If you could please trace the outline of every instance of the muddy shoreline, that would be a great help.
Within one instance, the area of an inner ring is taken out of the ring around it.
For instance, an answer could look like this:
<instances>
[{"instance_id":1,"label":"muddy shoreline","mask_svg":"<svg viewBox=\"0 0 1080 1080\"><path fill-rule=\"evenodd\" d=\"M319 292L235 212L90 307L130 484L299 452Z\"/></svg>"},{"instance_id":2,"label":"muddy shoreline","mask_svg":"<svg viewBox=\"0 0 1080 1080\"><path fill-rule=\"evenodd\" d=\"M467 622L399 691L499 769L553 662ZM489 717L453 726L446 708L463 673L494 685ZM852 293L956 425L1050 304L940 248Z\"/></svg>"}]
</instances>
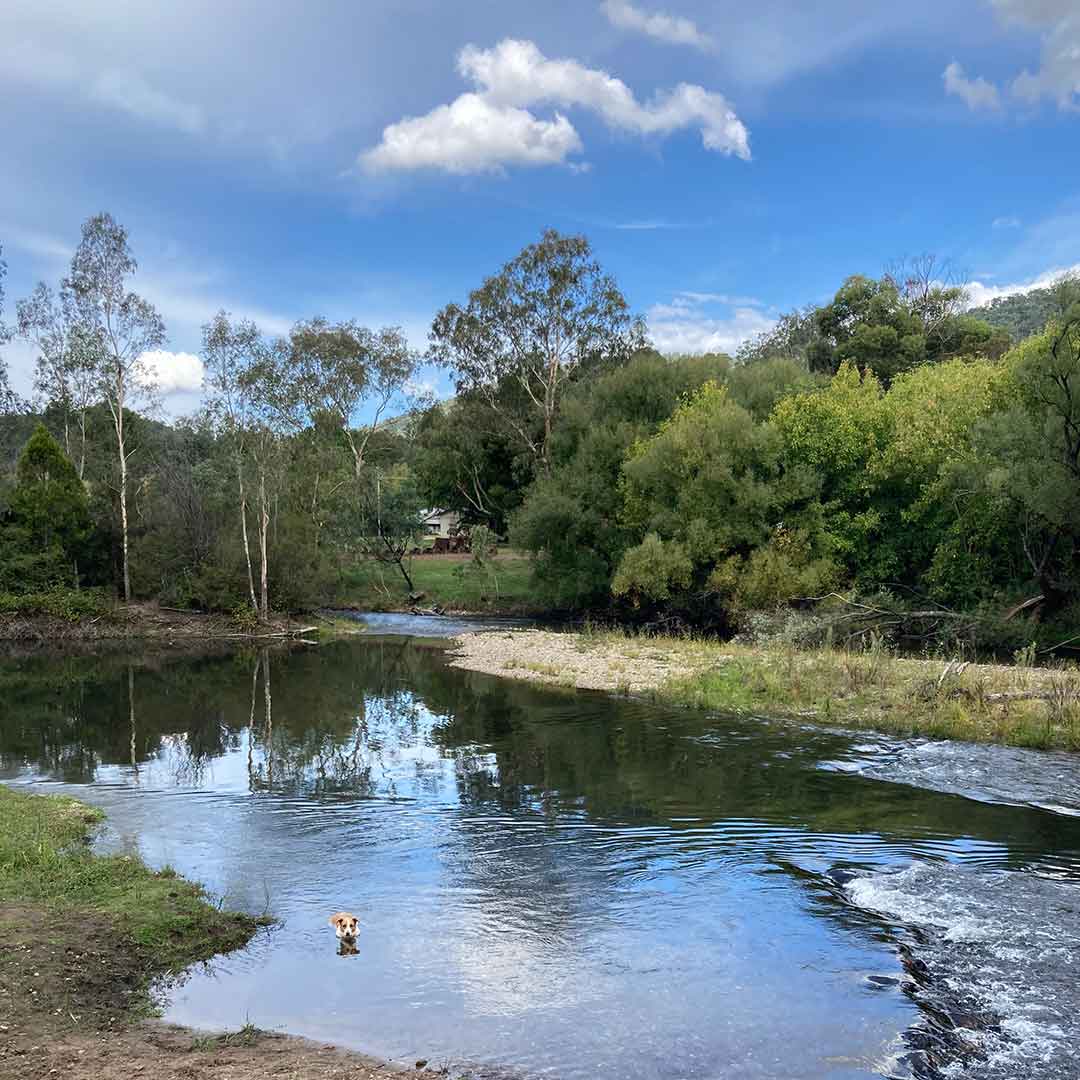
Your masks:
<instances>
[{"instance_id":1,"label":"muddy shoreline","mask_svg":"<svg viewBox=\"0 0 1080 1080\"><path fill-rule=\"evenodd\" d=\"M247 1028L231 1033L209 1033L162 1023L142 1015L140 986L148 960L105 920L85 913L73 920L60 920L36 905L0 904L0 933L5 943L0 955L0 1074L3 1080L41 1080L61 1076L75 1080L131 1080L132 1076L168 1080L255 1080L270 1076L285 1076L299 1080L366 1080L387 1076L431 1080L440 1070L377 1060L361 1054L291 1036Z\"/></svg>"}]
</instances>

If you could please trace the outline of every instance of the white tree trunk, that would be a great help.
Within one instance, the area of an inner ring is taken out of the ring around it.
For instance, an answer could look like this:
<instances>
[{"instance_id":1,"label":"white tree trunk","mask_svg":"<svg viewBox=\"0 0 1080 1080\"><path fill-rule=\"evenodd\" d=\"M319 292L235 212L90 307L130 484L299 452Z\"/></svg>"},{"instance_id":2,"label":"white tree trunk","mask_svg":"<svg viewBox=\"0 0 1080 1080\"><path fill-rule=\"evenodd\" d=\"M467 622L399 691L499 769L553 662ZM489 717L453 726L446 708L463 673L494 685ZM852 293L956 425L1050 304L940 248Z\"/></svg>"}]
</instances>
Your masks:
<instances>
[{"instance_id":1,"label":"white tree trunk","mask_svg":"<svg viewBox=\"0 0 1080 1080\"><path fill-rule=\"evenodd\" d=\"M241 458L238 453L237 460L237 473L242 535L250 599L254 610L258 612L259 608L254 588L253 573L246 517L246 498L243 481L243 467Z\"/></svg>"},{"instance_id":2,"label":"white tree trunk","mask_svg":"<svg viewBox=\"0 0 1080 1080\"><path fill-rule=\"evenodd\" d=\"M260 520L259 524L260 558L260 611L263 621L269 621L268 586L268 530L270 518L265 479L265 472L261 470L259 487L260 501Z\"/></svg>"},{"instance_id":3,"label":"white tree trunk","mask_svg":"<svg viewBox=\"0 0 1080 1080\"><path fill-rule=\"evenodd\" d=\"M131 590L129 566L129 548L127 502L127 458L123 422L123 399L122 383L118 376L118 391L114 418L116 431L120 469L120 507L122 534L122 559L124 598L126 604L131 602Z\"/></svg>"}]
</instances>

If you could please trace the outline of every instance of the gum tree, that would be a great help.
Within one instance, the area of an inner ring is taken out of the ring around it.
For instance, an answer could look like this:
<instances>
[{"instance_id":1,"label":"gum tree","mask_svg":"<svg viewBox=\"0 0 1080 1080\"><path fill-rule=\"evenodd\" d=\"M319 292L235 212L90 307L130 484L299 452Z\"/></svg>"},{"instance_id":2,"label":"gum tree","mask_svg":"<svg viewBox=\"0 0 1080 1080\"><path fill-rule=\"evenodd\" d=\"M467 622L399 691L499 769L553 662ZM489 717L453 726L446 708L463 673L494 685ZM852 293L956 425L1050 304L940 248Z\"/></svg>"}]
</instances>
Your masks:
<instances>
[{"instance_id":1,"label":"gum tree","mask_svg":"<svg viewBox=\"0 0 1080 1080\"><path fill-rule=\"evenodd\" d=\"M9 385L7 365L2 353L0 353L0 414L15 411L17 400ZM2 247L0 247L0 347L10 339L11 333L5 326L2 320L4 293L3 279L6 275L7 266L2 257Z\"/></svg>"},{"instance_id":2,"label":"gum tree","mask_svg":"<svg viewBox=\"0 0 1080 1080\"><path fill-rule=\"evenodd\" d=\"M450 304L436 316L430 334L431 358L453 370L458 391L474 391L486 401L543 472L551 472L551 435L566 386L580 369L624 362L644 345L643 323L633 316L613 277L603 272L586 239L549 230L470 294L466 305Z\"/></svg>"},{"instance_id":3,"label":"gum tree","mask_svg":"<svg viewBox=\"0 0 1080 1080\"><path fill-rule=\"evenodd\" d=\"M153 391L143 357L145 353L162 345L165 339L164 321L152 305L127 287L138 266L129 245L126 230L106 212L92 217L83 225L81 241L72 260L70 276L65 286L70 288L79 308L80 333L92 344L89 353L97 392L107 405L112 420L119 470L119 501L121 525L123 590L125 602L131 602L131 587L129 563L128 465L133 449L129 447L125 427L125 411L152 401Z\"/></svg>"},{"instance_id":4,"label":"gum tree","mask_svg":"<svg viewBox=\"0 0 1080 1080\"><path fill-rule=\"evenodd\" d=\"M87 414L96 397L98 373L94 361L94 339L88 336L80 319L78 301L68 280L55 292L43 282L39 282L30 296L18 302L16 310L18 334L33 343L37 351L34 387L41 402L54 404L60 411L63 423L64 451L75 464L80 480L84 479L86 462ZM72 446L72 426L77 426L79 445L76 453Z\"/></svg>"},{"instance_id":5,"label":"gum tree","mask_svg":"<svg viewBox=\"0 0 1080 1080\"><path fill-rule=\"evenodd\" d=\"M252 452L254 417L250 371L259 363L263 348L263 338L253 322L246 320L231 321L227 312L221 311L203 329L203 356L206 387L209 393L207 407L217 430L229 446L236 475L238 510L250 601L257 614L261 609L255 590L248 528L248 496L245 484L245 470Z\"/></svg>"}]
</instances>

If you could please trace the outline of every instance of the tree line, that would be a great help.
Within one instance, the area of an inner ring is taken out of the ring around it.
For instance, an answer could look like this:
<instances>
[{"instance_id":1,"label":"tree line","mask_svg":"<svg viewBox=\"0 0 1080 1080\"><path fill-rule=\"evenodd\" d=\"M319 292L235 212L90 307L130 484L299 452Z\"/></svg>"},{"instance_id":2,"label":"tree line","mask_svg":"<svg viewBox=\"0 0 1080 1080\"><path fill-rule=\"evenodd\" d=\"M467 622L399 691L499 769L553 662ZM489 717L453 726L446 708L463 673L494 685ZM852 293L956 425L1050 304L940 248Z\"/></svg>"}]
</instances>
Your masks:
<instances>
[{"instance_id":1,"label":"tree line","mask_svg":"<svg viewBox=\"0 0 1080 1080\"><path fill-rule=\"evenodd\" d=\"M35 345L34 402L18 403L0 372L6 469L0 504L0 592L106 587L127 599L151 596L181 606L243 608L264 619L270 611L333 602L345 574L378 560L393 566L410 592L409 560L425 506L459 511L466 524L492 530L531 554L535 596L550 607L642 618L672 612L698 625L732 627L748 614L840 593L953 610L1007 611L1026 601L1046 619L1080 621L1080 283L1067 277L1028 306L969 310L963 284L932 258L909 260L876 277L851 276L827 304L792 311L734 355L661 356L585 238L548 232L433 320L427 353L412 350L400 330L310 318L277 338L223 311L203 329L204 403L196 414L170 424L156 419L146 356L166 340L162 318L133 288L137 268L126 233L108 214L87 221L69 273L55 288L43 283L15 306L15 332ZM418 400L412 388L425 361L451 373L456 395L444 402Z\"/></svg>"},{"instance_id":2,"label":"tree line","mask_svg":"<svg viewBox=\"0 0 1080 1080\"><path fill-rule=\"evenodd\" d=\"M371 330L353 321L301 320L283 337L270 337L251 322L222 311L203 328L204 397L199 411L172 424L161 421L152 357L167 339L161 314L134 290L137 266L125 229L106 213L86 221L69 272L55 287L43 282L15 306L14 332L33 344L36 356L33 402L18 402L1 367L7 463L0 498L0 593L36 595L59 589L110 588L126 601L153 597L185 608L246 608L265 621L273 607L293 610L333 600L343 565L367 552L380 558L399 541L404 517L415 516L418 494L405 466L407 440L382 423L389 415L417 406L409 391L420 359L397 328Z\"/></svg>"}]
</instances>

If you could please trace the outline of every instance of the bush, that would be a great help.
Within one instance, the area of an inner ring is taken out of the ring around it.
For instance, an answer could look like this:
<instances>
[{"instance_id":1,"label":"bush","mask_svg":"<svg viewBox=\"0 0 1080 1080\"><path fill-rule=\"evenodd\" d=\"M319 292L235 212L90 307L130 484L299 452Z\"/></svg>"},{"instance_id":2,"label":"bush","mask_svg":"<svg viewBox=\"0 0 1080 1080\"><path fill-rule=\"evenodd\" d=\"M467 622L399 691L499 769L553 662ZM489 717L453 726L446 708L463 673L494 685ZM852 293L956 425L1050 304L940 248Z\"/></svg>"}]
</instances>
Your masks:
<instances>
[{"instance_id":1,"label":"bush","mask_svg":"<svg viewBox=\"0 0 1080 1080\"><path fill-rule=\"evenodd\" d=\"M613 580L612 591L616 596L628 596L636 605L643 600L662 601L670 598L673 592L685 590L689 586L693 570L693 564L684 546L676 541L665 542L655 533L648 533L640 544L625 553Z\"/></svg>"},{"instance_id":2,"label":"bush","mask_svg":"<svg viewBox=\"0 0 1080 1080\"><path fill-rule=\"evenodd\" d=\"M83 618L107 615L113 611L114 605L104 590L90 589L77 591L69 589L54 589L49 591L19 594L8 592L0 593L0 614L45 615L59 618L74 622Z\"/></svg>"},{"instance_id":3,"label":"bush","mask_svg":"<svg viewBox=\"0 0 1080 1080\"><path fill-rule=\"evenodd\" d=\"M839 568L829 559L815 556L809 536L801 530L789 530L780 525L767 544L755 550L745 559L735 555L719 564L710 576L708 584L725 598L735 611L751 609L775 609L801 598L819 596L835 588L841 577Z\"/></svg>"}]
</instances>

